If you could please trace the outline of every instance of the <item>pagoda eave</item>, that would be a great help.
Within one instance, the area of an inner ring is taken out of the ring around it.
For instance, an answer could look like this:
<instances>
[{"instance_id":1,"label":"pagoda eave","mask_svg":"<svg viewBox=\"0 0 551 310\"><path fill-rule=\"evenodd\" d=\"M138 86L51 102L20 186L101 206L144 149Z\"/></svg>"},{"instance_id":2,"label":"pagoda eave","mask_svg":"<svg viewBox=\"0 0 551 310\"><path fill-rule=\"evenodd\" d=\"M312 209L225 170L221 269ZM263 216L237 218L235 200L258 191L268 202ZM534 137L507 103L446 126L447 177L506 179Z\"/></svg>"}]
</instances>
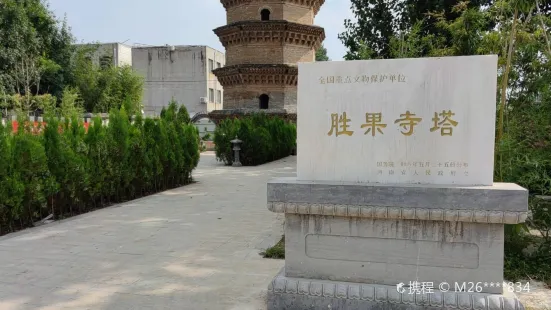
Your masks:
<instances>
[{"instance_id":1,"label":"pagoda eave","mask_svg":"<svg viewBox=\"0 0 551 310\"><path fill-rule=\"evenodd\" d=\"M311 48L318 49L325 38L325 33L322 27L311 25L307 25L281 20L271 20L269 21L242 21L236 22L214 29L214 33L218 36L221 42L224 47L235 45L255 43L273 43L299 45L307 46Z\"/></svg>"},{"instance_id":2,"label":"pagoda eave","mask_svg":"<svg viewBox=\"0 0 551 310\"><path fill-rule=\"evenodd\" d=\"M303 32L307 34L318 35L324 34L324 28L320 27L320 26L303 24L284 20L270 20L266 21L254 20L248 20L244 21L239 21L228 24L214 29L215 34L219 35L223 35L228 32L232 32L236 30L255 31L264 31L283 30L298 31Z\"/></svg>"}]
</instances>

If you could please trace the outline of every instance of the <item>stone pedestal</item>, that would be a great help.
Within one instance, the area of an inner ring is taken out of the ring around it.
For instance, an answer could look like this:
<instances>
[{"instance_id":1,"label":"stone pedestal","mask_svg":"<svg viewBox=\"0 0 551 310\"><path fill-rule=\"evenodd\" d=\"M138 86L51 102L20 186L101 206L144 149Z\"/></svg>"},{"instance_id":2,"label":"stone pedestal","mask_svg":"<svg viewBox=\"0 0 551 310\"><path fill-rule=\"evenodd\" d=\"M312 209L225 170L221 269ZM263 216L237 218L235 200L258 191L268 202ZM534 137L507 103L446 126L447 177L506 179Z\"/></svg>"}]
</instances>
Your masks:
<instances>
[{"instance_id":1,"label":"stone pedestal","mask_svg":"<svg viewBox=\"0 0 551 310\"><path fill-rule=\"evenodd\" d=\"M298 181L294 178L280 178L268 182L268 210L285 214L285 238L286 252L285 269L269 284L268 309L432 309L443 308L484 309L522 309L522 305L513 297L503 297L503 276L504 224L522 223L527 217L527 190L515 184L496 183L492 186L396 185ZM407 286L414 282L432 284L432 292L412 292ZM399 282L405 285L404 293L397 292Z\"/></svg>"},{"instance_id":2,"label":"stone pedestal","mask_svg":"<svg viewBox=\"0 0 551 310\"><path fill-rule=\"evenodd\" d=\"M406 291L399 293L394 286L363 284L348 282L319 280L300 278L286 277L284 268L273 280L268 287L267 301L268 309L345 309L349 310L354 309L400 310L423 309L453 309L476 310L520 310L525 308L514 295L502 294L473 293L467 292L441 292L437 290L432 293L418 294L410 294Z\"/></svg>"}]
</instances>

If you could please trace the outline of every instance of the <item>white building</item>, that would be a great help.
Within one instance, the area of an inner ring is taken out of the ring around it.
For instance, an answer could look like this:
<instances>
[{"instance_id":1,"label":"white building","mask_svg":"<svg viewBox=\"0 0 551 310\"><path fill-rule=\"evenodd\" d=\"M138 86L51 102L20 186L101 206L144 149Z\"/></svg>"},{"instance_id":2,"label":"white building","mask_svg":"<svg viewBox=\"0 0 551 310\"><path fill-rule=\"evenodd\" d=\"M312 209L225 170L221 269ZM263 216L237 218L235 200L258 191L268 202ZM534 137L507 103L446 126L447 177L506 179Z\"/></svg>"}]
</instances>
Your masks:
<instances>
[{"instance_id":1,"label":"white building","mask_svg":"<svg viewBox=\"0 0 551 310\"><path fill-rule=\"evenodd\" d=\"M175 99L180 104L184 104L190 115L222 109L223 105L223 89L212 70L224 66L225 62L225 54L207 46L157 46L153 47L133 47L132 52L132 65L135 71L143 77L145 82L144 87L143 106L146 115L159 115L163 107L167 106L171 99Z\"/></svg>"},{"instance_id":2,"label":"white building","mask_svg":"<svg viewBox=\"0 0 551 310\"><path fill-rule=\"evenodd\" d=\"M98 48L92 55L92 61L97 64L105 64L110 63L114 66L120 67L125 65L132 66L132 47L121 43L99 43L95 44L77 44L76 47L83 47Z\"/></svg>"}]
</instances>

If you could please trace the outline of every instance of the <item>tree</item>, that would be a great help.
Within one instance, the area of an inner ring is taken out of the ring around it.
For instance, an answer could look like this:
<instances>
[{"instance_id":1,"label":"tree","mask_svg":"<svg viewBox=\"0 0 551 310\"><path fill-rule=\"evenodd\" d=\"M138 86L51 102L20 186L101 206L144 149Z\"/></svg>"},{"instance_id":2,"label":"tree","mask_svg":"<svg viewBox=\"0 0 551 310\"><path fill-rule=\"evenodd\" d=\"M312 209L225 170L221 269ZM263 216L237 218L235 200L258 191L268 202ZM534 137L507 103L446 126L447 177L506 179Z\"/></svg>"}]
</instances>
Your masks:
<instances>
[{"instance_id":1,"label":"tree","mask_svg":"<svg viewBox=\"0 0 551 310\"><path fill-rule=\"evenodd\" d=\"M128 168L132 177L132 181L129 187L129 194L132 199L143 195L148 179L148 172L146 162L146 146L143 127L143 120L142 115L138 114L133 125L130 127L129 136L129 148L132 155L128 157Z\"/></svg>"},{"instance_id":2,"label":"tree","mask_svg":"<svg viewBox=\"0 0 551 310\"><path fill-rule=\"evenodd\" d=\"M71 62L73 38L66 23L57 21L54 15L48 8L44 0L1 0L0 5L0 36L2 40L0 47L0 84L4 85L9 94L42 94L48 92L60 97L63 90L71 81Z\"/></svg>"},{"instance_id":3,"label":"tree","mask_svg":"<svg viewBox=\"0 0 551 310\"><path fill-rule=\"evenodd\" d=\"M131 182L129 180L131 176L127 168L128 158L131 155L129 151L130 150L129 137L130 123L126 112L123 107L122 109L112 109L109 116L109 123L107 129L108 149L109 155L108 162L110 169L108 170L110 173L107 179L110 183L109 190L109 194L114 196L117 201L124 197L119 189L124 188Z\"/></svg>"},{"instance_id":4,"label":"tree","mask_svg":"<svg viewBox=\"0 0 551 310\"><path fill-rule=\"evenodd\" d=\"M358 21L352 22L349 18L344 22L346 30L338 36L341 41L348 49L344 58L348 60L361 59L360 51L364 51L364 57L368 54L374 58L386 58L390 57L390 39L395 35L396 31L399 27L400 19L394 16L398 10L399 0L351 0L351 8ZM370 52L365 54L366 47Z\"/></svg>"},{"instance_id":5,"label":"tree","mask_svg":"<svg viewBox=\"0 0 551 310\"><path fill-rule=\"evenodd\" d=\"M144 82L143 78L133 71L132 67L128 66L124 66L122 67L115 68L116 75L117 77L116 81L118 88L119 86L118 93L123 99L121 105L126 102L125 108L128 115L133 115L140 114L143 107L142 104L143 88Z\"/></svg>"},{"instance_id":6,"label":"tree","mask_svg":"<svg viewBox=\"0 0 551 310\"><path fill-rule=\"evenodd\" d=\"M129 115L134 115L140 113L142 108L141 102L143 93L143 78L133 71L131 67L127 66L120 67L110 66L102 66L92 61L92 54L97 51L98 45L92 44L79 47L75 53L74 76L74 84L79 93L82 100L84 109L87 111L99 113L107 113L112 109L120 109L123 105Z\"/></svg>"},{"instance_id":7,"label":"tree","mask_svg":"<svg viewBox=\"0 0 551 310\"><path fill-rule=\"evenodd\" d=\"M107 66L103 67L92 62L89 56L98 46L94 45L75 47L74 40L66 19L60 22L49 9L46 0L0 0L0 87L0 101L5 109L12 108L14 103L19 103L19 109L26 110L38 108L33 97L47 93L54 95L59 104L67 87L76 88L82 100L85 110L93 112L108 112L113 108L124 106L128 113L132 115L141 112L141 103L143 88L143 81L129 66L121 67ZM8 100L7 96L22 95L21 100Z\"/></svg>"},{"instance_id":8,"label":"tree","mask_svg":"<svg viewBox=\"0 0 551 310\"><path fill-rule=\"evenodd\" d=\"M145 165L148 172L146 182L147 180L147 190L151 192L158 190L159 186L159 180L161 175L162 167L161 160L159 154L158 147L157 132L158 126L153 119L147 118L144 123L143 129L144 133L145 151Z\"/></svg>"},{"instance_id":9,"label":"tree","mask_svg":"<svg viewBox=\"0 0 551 310\"><path fill-rule=\"evenodd\" d=\"M184 104L180 105L177 115L177 120L182 124L189 124L191 121L189 114Z\"/></svg>"},{"instance_id":10,"label":"tree","mask_svg":"<svg viewBox=\"0 0 551 310\"><path fill-rule=\"evenodd\" d=\"M327 55L327 50L322 44L316 51L315 60L318 61L330 61L329 57Z\"/></svg>"},{"instance_id":11,"label":"tree","mask_svg":"<svg viewBox=\"0 0 551 310\"><path fill-rule=\"evenodd\" d=\"M173 98L169 103L168 107L166 109L164 106L161 112L161 118L166 120L170 122L175 122L177 117L178 109L178 105L177 101Z\"/></svg>"},{"instance_id":12,"label":"tree","mask_svg":"<svg viewBox=\"0 0 551 310\"><path fill-rule=\"evenodd\" d=\"M436 37L445 44L449 44L451 39L450 33L438 25L443 20L452 22L462 14L454 8L457 4L463 3L467 8L478 8L490 4L494 0L474 0L470 1L446 0L431 0L427 1L411 0L352 0L351 8L356 18L355 23L349 19L345 20L345 32L339 34L339 38L348 49L345 58L349 60L356 59L376 58L380 59L396 57L396 53L393 50L392 41L397 39L398 43L406 40L406 36L416 27L416 34L419 38L430 37ZM422 55L428 55L431 51L428 46L418 46ZM488 30L493 26L488 24Z\"/></svg>"},{"instance_id":13,"label":"tree","mask_svg":"<svg viewBox=\"0 0 551 310\"><path fill-rule=\"evenodd\" d=\"M46 198L55 192L55 180L52 176L48 168L46 154L43 146L40 141L40 138L30 133L29 128L19 128L17 133L13 138L13 163L13 168L17 173L23 186L24 197L18 213L20 214L19 220L26 223L31 223L35 220L43 217L42 211L46 211Z\"/></svg>"},{"instance_id":14,"label":"tree","mask_svg":"<svg viewBox=\"0 0 551 310\"><path fill-rule=\"evenodd\" d=\"M102 206L109 193L108 186L108 179L111 165L109 159L109 148L106 129L102 124L101 118L99 116L94 118L92 123L89 127L88 132L85 137L85 141L88 151L89 167L89 171L88 175L90 180L89 185L90 183L89 193L95 206L98 202Z\"/></svg>"},{"instance_id":15,"label":"tree","mask_svg":"<svg viewBox=\"0 0 551 310\"><path fill-rule=\"evenodd\" d=\"M79 94L76 89L71 88L67 87L63 92L61 100L59 107L59 112L58 114L65 118L70 119L78 118L82 115L83 111L79 99Z\"/></svg>"},{"instance_id":16,"label":"tree","mask_svg":"<svg viewBox=\"0 0 551 310\"><path fill-rule=\"evenodd\" d=\"M404 8L398 27L384 34L376 29L366 30L367 25L385 27L380 18L375 16L375 12L362 12L353 28L349 28L348 57L353 59L477 55L495 54L499 56L497 75L498 82L496 107L498 111L494 176L495 181L517 183L530 190L530 203L531 216L526 220L532 228L540 232L541 236L524 234L521 226L506 225L505 262L505 276L511 280L517 280L520 275L542 280L549 279L551 275L550 255L551 243L551 203L538 201L534 194L551 195L551 117L551 49L550 45L551 21L549 6L538 0L500 0L496 1L427 1L417 6ZM536 249L528 255L522 250L531 245ZM363 1L352 1L354 6ZM376 42L367 40L371 35Z\"/></svg>"}]
</instances>

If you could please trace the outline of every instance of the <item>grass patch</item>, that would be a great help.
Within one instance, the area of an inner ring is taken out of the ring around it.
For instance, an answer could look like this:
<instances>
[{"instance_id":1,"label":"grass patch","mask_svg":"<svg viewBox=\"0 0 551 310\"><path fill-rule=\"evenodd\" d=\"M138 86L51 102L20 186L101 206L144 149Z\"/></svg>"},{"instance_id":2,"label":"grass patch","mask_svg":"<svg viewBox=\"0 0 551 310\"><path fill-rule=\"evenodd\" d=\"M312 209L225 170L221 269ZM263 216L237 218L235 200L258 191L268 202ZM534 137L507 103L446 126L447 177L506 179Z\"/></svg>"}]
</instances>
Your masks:
<instances>
[{"instance_id":1,"label":"grass patch","mask_svg":"<svg viewBox=\"0 0 551 310\"><path fill-rule=\"evenodd\" d=\"M260 253L264 258L281 259L285 259L285 238L283 235L279 242L272 247L271 247Z\"/></svg>"}]
</instances>

